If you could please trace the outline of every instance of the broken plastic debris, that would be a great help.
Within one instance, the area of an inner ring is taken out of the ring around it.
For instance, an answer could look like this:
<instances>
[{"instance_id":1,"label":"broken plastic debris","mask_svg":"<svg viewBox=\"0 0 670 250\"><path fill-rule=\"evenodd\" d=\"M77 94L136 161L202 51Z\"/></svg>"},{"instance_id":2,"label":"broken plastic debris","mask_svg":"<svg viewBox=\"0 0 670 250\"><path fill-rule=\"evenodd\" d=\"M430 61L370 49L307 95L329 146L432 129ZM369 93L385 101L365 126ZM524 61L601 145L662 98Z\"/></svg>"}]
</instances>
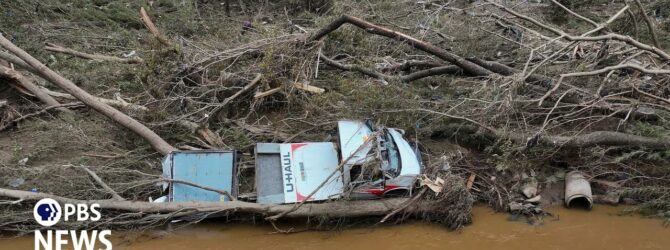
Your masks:
<instances>
[{"instance_id":1,"label":"broken plastic debris","mask_svg":"<svg viewBox=\"0 0 670 250\"><path fill-rule=\"evenodd\" d=\"M426 186L436 193L440 193L442 190L444 185L444 181L442 178L438 177L433 181L425 174L420 178L421 186Z\"/></svg>"},{"instance_id":2,"label":"broken plastic debris","mask_svg":"<svg viewBox=\"0 0 670 250\"><path fill-rule=\"evenodd\" d=\"M534 178L529 178L524 181L527 182L523 185L521 190L524 195L526 198L530 198L535 197L538 191L538 183L536 179Z\"/></svg>"},{"instance_id":3,"label":"broken plastic debris","mask_svg":"<svg viewBox=\"0 0 670 250\"><path fill-rule=\"evenodd\" d=\"M126 54L127 53L125 53L121 55L125 58L128 58L133 56L136 55L136 51L134 50Z\"/></svg>"},{"instance_id":4,"label":"broken plastic debris","mask_svg":"<svg viewBox=\"0 0 670 250\"><path fill-rule=\"evenodd\" d=\"M541 200L541 195L538 195L532 198L526 199L525 202L532 203L539 203Z\"/></svg>"},{"instance_id":5,"label":"broken plastic debris","mask_svg":"<svg viewBox=\"0 0 670 250\"><path fill-rule=\"evenodd\" d=\"M167 196L163 196L159 197L154 200L150 199L152 198L148 199L151 201L149 202L158 203L162 203L167 201Z\"/></svg>"},{"instance_id":6,"label":"broken plastic debris","mask_svg":"<svg viewBox=\"0 0 670 250\"><path fill-rule=\"evenodd\" d=\"M29 159L27 158L28 157L24 158L18 161L18 165L21 166L25 166L27 163Z\"/></svg>"}]
</instances>

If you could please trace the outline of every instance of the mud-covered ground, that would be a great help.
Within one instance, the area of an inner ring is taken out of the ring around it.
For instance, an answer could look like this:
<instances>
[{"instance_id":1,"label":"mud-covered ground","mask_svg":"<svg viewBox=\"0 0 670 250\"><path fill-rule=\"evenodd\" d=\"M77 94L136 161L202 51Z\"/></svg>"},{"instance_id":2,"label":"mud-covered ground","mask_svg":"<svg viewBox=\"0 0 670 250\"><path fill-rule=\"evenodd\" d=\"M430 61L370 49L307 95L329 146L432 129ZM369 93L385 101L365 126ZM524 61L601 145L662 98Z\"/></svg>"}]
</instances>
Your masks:
<instances>
[{"instance_id":1,"label":"mud-covered ground","mask_svg":"<svg viewBox=\"0 0 670 250\"><path fill-rule=\"evenodd\" d=\"M348 26L311 45L302 42L309 34L345 13L411 35L466 58L475 57L504 63L522 71L531 52L551 54L534 48L547 41L519 28L501 28L492 14L506 15L482 1L318 1L196 1L166 0L144 1L50 1L0 1L0 33L92 95L110 99L119 99L149 108L149 112L129 113L176 147L237 149L243 154L242 166L253 165L253 145L257 142L335 141L335 120L372 118L378 124L405 129L407 136L420 143L427 166L447 166L464 180L473 179L471 190L478 201L504 211L511 200L520 199L519 189L530 179L538 183L546 205L560 203L561 174L577 168L599 182L593 188L597 195L614 194L633 198L633 202L646 202L645 211L666 217L669 210L670 150L640 147L536 148L521 150L522 142L491 137L441 113L469 117L502 131L530 135L538 131L566 136L596 130L607 130L654 138L667 138L670 133L670 115L661 108L657 109L658 119L646 121L588 111L588 115L542 124L548 108L529 110L514 103L526 91L513 77L476 78L465 75L440 75L407 83L382 81L351 71L342 71L318 62L318 52L344 62L379 69L408 60L440 61L434 57L394 40L369 34ZM162 195L156 186L146 181L147 175L159 175L161 157L146 141L92 110L80 106L71 114L50 112L22 121L0 132L0 184L2 188L39 191L78 199L110 198L79 166L89 166L126 200L144 200ZM594 28L546 1L513 1L514 9L570 33L580 34ZM585 56L561 58L536 72L553 77L569 72L584 71L618 63L623 56L596 57L601 47L593 43L574 50ZM45 106L40 101L9 86L9 81L0 79L0 100L7 100L7 105L0 107L0 125ZM640 13L633 3L630 15L624 15L608 26L614 32L634 37L645 43L653 43ZM663 1L642 1L654 23L661 48L670 49L670 7ZM117 56L133 54L145 59L143 64L124 64L83 59L42 49L47 42L85 52ZM600 24L624 6L623 1L568 1L573 9ZM256 93L281 87L281 92L259 100L251 91L215 113L216 105L243 87L257 73L263 76ZM139 8L145 7L154 22L172 44L165 47L150 34L140 19ZM208 129L221 139L218 146L182 124L184 120ZM580 87L596 89L604 76L592 76L569 82ZM307 82L326 91L320 95L291 87L290 82ZM615 75L622 85L646 79L644 74ZM20 205L0 205L0 211L8 217L23 213ZM29 78L51 90L61 91L51 83L26 73ZM650 77L660 89L668 84L667 74ZM252 172L242 171L242 187L250 190ZM542 48L552 52L553 44ZM246 21L253 27L245 30Z\"/></svg>"}]
</instances>

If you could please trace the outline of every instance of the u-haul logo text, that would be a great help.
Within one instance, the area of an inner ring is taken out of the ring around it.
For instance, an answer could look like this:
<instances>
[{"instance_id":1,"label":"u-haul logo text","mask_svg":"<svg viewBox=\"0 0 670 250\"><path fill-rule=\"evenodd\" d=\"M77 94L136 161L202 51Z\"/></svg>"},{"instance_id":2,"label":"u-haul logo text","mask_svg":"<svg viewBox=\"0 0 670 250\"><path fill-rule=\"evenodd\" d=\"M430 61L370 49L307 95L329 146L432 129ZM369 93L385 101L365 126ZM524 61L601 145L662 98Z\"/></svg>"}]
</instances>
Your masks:
<instances>
[{"instance_id":1,"label":"u-haul logo text","mask_svg":"<svg viewBox=\"0 0 670 250\"><path fill-rule=\"evenodd\" d=\"M294 192L294 185L293 181L295 180L293 174L291 167L291 157L290 153L287 152L283 157L284 178L285 182L284 181L285 188L285 192L290 193L290 192Z\"/></svg>"}]
</instances>

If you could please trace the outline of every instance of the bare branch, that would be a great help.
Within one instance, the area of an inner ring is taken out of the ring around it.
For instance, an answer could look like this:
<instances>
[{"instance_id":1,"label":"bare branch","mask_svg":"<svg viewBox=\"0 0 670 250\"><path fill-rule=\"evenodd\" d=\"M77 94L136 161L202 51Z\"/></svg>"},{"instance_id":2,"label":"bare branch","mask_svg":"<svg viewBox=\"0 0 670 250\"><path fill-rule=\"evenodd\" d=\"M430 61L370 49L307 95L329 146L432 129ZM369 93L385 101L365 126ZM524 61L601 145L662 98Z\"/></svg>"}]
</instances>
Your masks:
<instances>
[{"instance_id":1,"label":"bare branch","mask_svg":"<svg viewBox=\"0 0 670 250\"><path fill-rule=\"evenodd\" d=\"M108 99L99 97L95 97L98 101L119 109L121 109L127 112L145 113L149 111L147 107L140 105L129 103L119 98L118 100ZM53 91L43 87L37 87L45 93L53 97L71 100L77 100L77 98L69 94Z\"/></svg>"},{"instance_id":2,"label":"bare branch","mask_svg":"<svg viewBox=\"0 0 670 250\"><path fill-rule=\"evenodd\" d=\"M26 52L9 41L4 36L0 35L0 45L16 55L34 68L42 73L41 75L46 79L57 85L87 105L121 125L129 129L145 139L159 152L163 154L167 154L175 149L154 132L144 125L136 120L108 105L100 102L93 96L80 88L69 80L63 77L43 64Z\"/></svg>"},{"instance_id":3,"label":"bare branch","mask_svg":"<svg viewBox=\"0 0 670 250\"><path fill-rule=\"evenodd\" d=\"M388 37L403 42L415 48L436 56L442 59L460 67L466 72L475 76L487 76L493 73L480 66L470 62L459 56L426 42L417 39L403 33L379 26L356 17L345 15L342 16L321 29L312 35L307 41L314 41L319 39L342 26L343 24L348 23L364 30L369 33Z\"/></svg>"},{"instance_id":4,"label":"bare branch","mask_svg":"<svg viewBox=\"0 0 670 250\"><path fill-rule=\"evenodd\" d=\"M81 52L68 48L63 47L52 43L47 43L44 49L48 51L56 52L71 55L85 59L95 60L102 61L108 61L129 64L140 64L144 62L140 57L135 56L128 58L122 58L111 56L94 54L90 54Z\"/></svg>"},{"instance_id":5,"label":"bare branch","mask_svg":"<svg viewBox=\"0 0 670 250\"><path fill-rule=\"evenodd\" d=\"M145 26L153 35L158 41L168 47L172 46L168 39L161 34L155 25L152 21L143 7L141 7L140 12L141 18Z\"/></svg>"},{"instance_id":6,"label":"bare branch","mask_svg":"<svg viewBox=\"0 0 670 250\"><path fill-rule=\"evenodd\" d=\"M647 69L637 64L626 63L628 64L622 64L611 66L596 70L592 71L584 72L579 72L564 74L562 74L560 78L551 90L550 90L539 100L538 105L541 106L544 100L547 98L560 87L562 82L564 78L569 77L577 77L597 75L610 72L616 70L629 68L627 69L633 69L644 73L651 74L670 74L670 70L651 69Z\"/></svg>"},{"instance_id":7,"label":"bare branch","mask_svg":"<svg viewBox=\"0 0 670 250\"><path fill-rule=\"evenodd\" d=\"M109 193L112 195L113 199L121 201L126 200L122 197L115 191L110 187L94 172L88 168L84 166L78 166L78 168L82 168L85 171L104 189Z\"/></svg>"},{"instance_id":8,"label":"bare branch","mask_svg":"<svg viewBox=\"0 0 670 250\"><path fill-rule=\"evenodd\" d=\"M599 27L599 24L594 21L579 14L571 10L556 0L551 0L552 2L567 12L580 19L591 24L595 27Z\"/></svg>"},{"instance_id":9,"label":"bare branch","mask_svg":"<svg viewBox=\"0 0 670 250\"><path fill-rule=\"evenodd\" d=\"M213 110L212 109L211 114L215 114L225 107L227 105L233 100L245 93L254 87L260 81L262 76L261 74L257 74L255 78L248 84L240 90L234 94L227 98L217 107Z\"/></svg>"},{"instance_id":10,"label":"bare branch","mask_svg":"<svg viewBox=\"0 0 670 250\"><path fill-rule=\"evenodd\" d=\"M367 68L356 65L352 65L344 64L338 62L324 55L320 55L320 58L328 65L342 70L349 71L356 71L365 75L372 77L381 81L385 84L392 81L410 82L418 80L427 77L439 75L450 74L458 74L462 71L460 67L452 65L445 65L414 72L410 74L406 75L398 76L390 76Z\"/></svg>"},{"instance_id":11,"label":"bare branch","mask_svg":"<svg viewBox=\"0 0 670 250\"><path fill-rule=\"evenodd\" d=\"M43 91L35 84L27 79L22 75L18 72L8 67L0 65L0 76L3 76L7 78L13 79L22 87L26 89L35 96L43 102L49 106L57 106L61 104L52 97ZM67 112L67 109L64 108L60 106L57 110Z\"/></svg>"},{"instance_id":12,"label":"bare branch","mask_svg":"<svg viewBox=\"0 0 670 250\"><path fill-rule=\"evenodd\" d=\"M77 102L76 103L72 103L60 104L52 106L48 106L38 111L24 115L13 120L0 128L0 131L3 131L7 129L21 121L32 117L40 115L49 111L53 109L64 108L81 106L84 104Z\"/></svg>"},{"instance_id":13,"label":"bare branch","mask_svg":"<svg viewBox=\"0 0 670 250\"><path fill-rule=\"evenodd\" d=\"M650 34L652 38L652 41L655 47L660 48L661 48L658 40L654 25L652 21L649 16L648 16L644 7L640 1L641 0L634 0L642 15L649 30Z\"/></svg>"}]
</instances>

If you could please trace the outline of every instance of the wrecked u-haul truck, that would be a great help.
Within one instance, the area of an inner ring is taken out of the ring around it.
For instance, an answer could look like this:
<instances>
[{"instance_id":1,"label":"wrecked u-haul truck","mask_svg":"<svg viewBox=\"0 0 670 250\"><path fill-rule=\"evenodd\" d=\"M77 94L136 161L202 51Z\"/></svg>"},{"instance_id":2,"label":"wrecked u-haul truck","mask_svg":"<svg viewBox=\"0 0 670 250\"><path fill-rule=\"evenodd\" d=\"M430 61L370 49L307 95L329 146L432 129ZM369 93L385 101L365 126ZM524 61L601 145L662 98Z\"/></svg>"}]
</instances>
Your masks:
<instances>
[{"instance_id":1,"label":"wrecked u-haul truck","mask_svg":"<svg viewBox=\"0 0 670 250\"><path fill-rule=\"evenodd\" d=\"M339 154L336 144L327 142L311 143L259 143L256 147L256 181L257 203L292 203L304 201L312 192L316 191L308 200L314 201L341 198L364 199L401 195L410 191L423 168L418 150L403 138L403 131L392 128L377 128L370 122L348 121L339 121L338 126ZM341 164L342 171L337 171Z\"/></svg>"},{"instance_id":2,"label":"wrecked u-haul truck","mask_svg":"<svg viewBox=\"0 0 670 250\"><path fill-rule=\"evenodd\" d=\"M423 169L419 150L404 138L402 130L391 128L377 128L371 122L349 121L338 121L338 143L326 142L283 143L257 143L255 155L255 196L258 203L270 204L293 203L305 201L319 201L343 198L354 199L367 199L403 195L409 192ZM191 183L219 190L224 190L236 198L238 193L237 157L235 151L177 151L169 154L163 164L164 177L168 179L181 180L186 182L171 182L167 189L168 193L166 200L171 202L192 201L225 201L230 199L219 193L187 184Z\"/></svg>"}]
</instances>

